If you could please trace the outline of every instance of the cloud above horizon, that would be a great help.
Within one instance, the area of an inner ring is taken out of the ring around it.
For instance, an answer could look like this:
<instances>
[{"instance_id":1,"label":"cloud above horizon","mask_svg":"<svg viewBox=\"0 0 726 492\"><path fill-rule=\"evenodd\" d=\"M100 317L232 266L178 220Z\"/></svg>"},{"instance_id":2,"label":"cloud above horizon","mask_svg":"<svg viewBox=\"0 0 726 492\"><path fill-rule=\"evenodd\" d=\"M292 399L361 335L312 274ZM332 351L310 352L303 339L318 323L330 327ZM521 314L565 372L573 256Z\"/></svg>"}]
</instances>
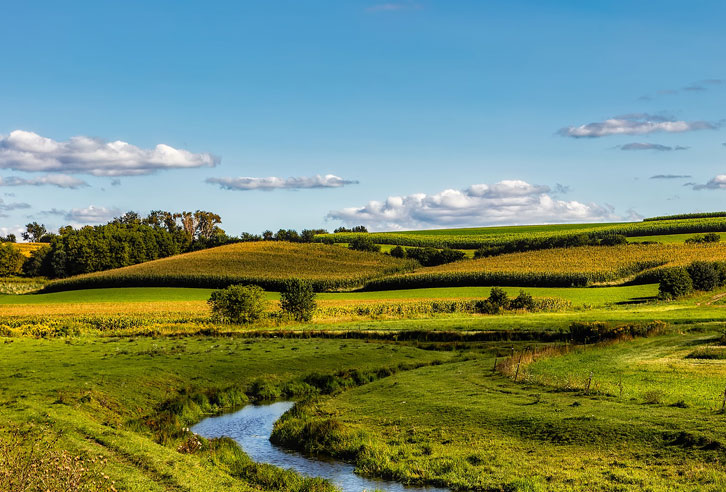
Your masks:
<instances>
[{"instance_id":1,"label":"cloud above horizon","mask_svg":"<svg viewBox=\"0 0 726 492\"><path fill-rule=\"evenodd\" d=\"M388 12L406 10L416 10L422 8L420 4L412 2L390 2L388 3L382 3L370 6L366 10L369 12Z\"/></svg>"},{"instance_id":2,"label":"cloud above horizon","mask_svg":"<svg viewBox=\"0 0 726 492\"><path fill-rule=\"evenodd\" d=\"M68 210L57 209L55 208L41 212L42 215L53 215L62 216L65 220L74 225L81 225L104 224L122 215L121 210L115 207L109 208L90 205L85 208L75 208Z\"/></svg>"},{"instance_id":3,"label":"cloud above horizon","mask_svg":"<svg viewBox=\"0 0 726 492\"><path fill-rule=\"evenodd\" d=\"M18 210L23 209L27 209L31 207L29 203L19 202L7 203L0 197L0 217L9 217L5 212Z\"/></svg>"},{"instance_id":4,"label":"cloud above horizon","mask_svg":"<svg viewBox=\"0 0 726 492\"><path fill-rule=\"evenodd\" d=\"M16 176L0 177L0 186L6 186L10 187L19 186L54 186L67 189L75 189L90 186L86 182L77 178L63 174L48 174L35 178L25 178Z\"/></svg>"},{"instance_id":5,"label":"cloud above horizon","mask_svg":"<svg viewBox=\"0 0 726 492\"><path fill-rule=\"evenodd\" d=\"M636 113L613 117L602 122L595 122L577 126L562 127L557 133L563 136L575 138L595 138L618 135L641 135L659 132L678 133L690 131L709 129L717 129L720 125L704 121L695 121L689 122L681 120L676 120L670 117L645 113Z\"/></svg>"},{"instance_id":6,"label":"cloud above horizon","mask_svg":"<svg viewBox=\"0 0 726 492\"><path fill-rule=\"evenodd\" d=\"M109 142L101 139L84 136L75 136L65 141L56 141L28 131L16 130L5 136L0 136L0 168L28 172L50 172L88 174L96 176L126 176L147 175L159 170L207 167L213 167L219 163L219 158L207 153L193 153L183 149L177 149L164 144L158 144L152 149L143 149L122 141Z\"/></svg>"},{"instance_id":7,"label":"cloud above horizon","mask_svg":"<svg viewBox=\"0 0 726 492\"><path fill-rule=\"evenodd\" d=\"M726 80L722 79L705 79L700 81L692 83L678 89L670 89L660 90L656 92L656 96L672 95L676 95L682 92L704 92L716 86L726 85ZM651 100L654 98L649 95L645 95L638 98L641 100Z\"/></svg>"},{"instance_id":8,"label":"cloud above horizon","mask_svg":"<svg viewBox=\"0 0 726 492\"><path fill-rule=\"evenodd\" d=\"M239 190L243 191L254 190L272 191L278 189L298 190L303 189L337 188L352 184L358 184L358 181L352 180L346 180L338 176L331 174L325 175L318 175L307 177L292 177L288 178L272 177L237 177L207 178L206 182L212 184L218 184L222 189L231 190Z\"/></svg>"},{"instance_id":9,"label":"cloud above horizon","mask_svg":"<svg viewBox=\"0 0 726 492\"><path fill-rule=\"evenodd\" d=\"M683 186L691 186L693 190L726 190L726 174L722 174L714 177L704 184L692 183L687 183Z\"/></svg>"},{"instance_id":10,"label":"cloud above horizon","mask_svg":"<svg viewBox=\"0 0 726 492\"><path fill-rule=\"evenodd\" d=\"M693 177L690 175L686 175L664 174L660 174L658 175L654 175L649 178L650 179L687 179Z\"/></svg>"},{"instance_id":11,"label":"cloud above horizon","mask_svg":"<svg viewBox=\"0 0 726 492\"><path fill-rule=\"evenodd\" d=\"M619 149L625 151L649 150L660 151L673 151L688 150L690 147L682 146L669 146L660 144L636 142L626 144L617 146L615 147Z\"/></svg>"},{"instance_id":12,"label":"cloud above horizon","mask_svg":"<svg viewBox=\"0 0 726 492\"><path fill-rule=\"evenodd\" d=\"M372 230L400 230L405 229L507 224L526 224L610 220L618 219L611 207L596 204L559 200L552 197L548 186L533 185L521 180L505 180L494 184L477 184L463 190L447 189L435 194L418 193L405 196L389 196L385 201L371 201L364 206L332 211L327 215L328 219L341 221L349 225L365 225Z\"/></svg>"}]
</instances>

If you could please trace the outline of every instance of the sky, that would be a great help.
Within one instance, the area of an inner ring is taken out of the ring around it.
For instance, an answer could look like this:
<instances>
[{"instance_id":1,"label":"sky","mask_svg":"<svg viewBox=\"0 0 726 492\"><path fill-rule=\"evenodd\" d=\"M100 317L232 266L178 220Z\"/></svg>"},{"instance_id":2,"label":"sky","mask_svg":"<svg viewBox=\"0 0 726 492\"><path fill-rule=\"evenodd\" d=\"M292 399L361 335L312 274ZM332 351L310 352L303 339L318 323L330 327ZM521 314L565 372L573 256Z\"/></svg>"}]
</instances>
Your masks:
<instances>
[{"instance_id":1,"label":"sky","mask_svg":"<svg viewBox=\"0 0 726 492\"><path fill-rule=\"evenodd\" d=\"M636 220L646 216L726 209L726 64L724 59L726 2L626 1L335 0L241 1L8 2L3 7L0 73L0 234L17 233L31 220L56 227L103 223L129 210L145 214L152 210L208 210L221 214L226 233L365 225L372 231L515 224Z\"/></svg>"}]
</instances>

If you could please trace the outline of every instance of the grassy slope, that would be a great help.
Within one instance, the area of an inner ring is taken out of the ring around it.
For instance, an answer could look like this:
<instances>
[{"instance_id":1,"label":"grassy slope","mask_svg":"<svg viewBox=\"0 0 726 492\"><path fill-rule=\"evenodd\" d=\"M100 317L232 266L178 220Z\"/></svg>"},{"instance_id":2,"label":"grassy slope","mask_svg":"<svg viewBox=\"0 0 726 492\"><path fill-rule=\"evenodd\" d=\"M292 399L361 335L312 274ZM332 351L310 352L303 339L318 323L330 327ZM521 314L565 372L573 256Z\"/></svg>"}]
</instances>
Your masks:
<instances>
[{"instance_id":1,"label":"grassy slope","mask_svg":"<svg viewBox=\"0 0 726 492\"><path fill-rule=\"evenodd\" d=\"M119 490L146 492L166 490L183 491L247 490L244 483L211 466L205 456L185 455L155 443L128 422L153 414L154 407L187 387L208 388L246 387L255 380L284 381L299 380L312 372L327 374L346 368L366 370L388 367L403 362L445 359L448 355L414 348L353 341L285 340L266 340L254 341L220 338L166 338L110 339L84 337L66 340L0 339L0 433L31 421L50 427L50 434L63 433L59 445L75 453L91 453L109 458L107 473L115 479Z\"/></svg>"},{"instance_id":2,"label":"grassy slope","mask_svg":"<svg viewBox=\"0 0 726 492\"><path fill-rule=\"evenodd\" d=\"M331 416L350 430L364 432L363 441L374 451L358 460L359 468L415 481L425 479L485 490L723 490L726 485L726 474L720 463L726 424L721 416L699 408L677 408L663 404L647 405L640 399L586 396L580 393L552 392L543 387L517 383L492 373L493 356L458 364L423 368L355 389L323 402L319 414ZM682 379L681 365L675 369L662 362L657 382L648 383L666 389L693 379ZM653 374L637 362L651 356L637 357L637 345L630 353L629 371L644 380ZM722 374L721 370L709 376L705 371L697 372L711 383L722 385ZM683 343L700 339L690 336ZM570 361L566 367L579 367Z\"/></svg>"},{"instance_id":3,"label":"grassy slope","mask_svg":"<svg viewBox=\"0 0 726 492\"><path fill-rule=\"evenodd\" d=\"M11 243L14 247L18 248L23 255L27 257L33 252L31 251L37 250L45 245L42 243Z\"/></svg>"}]
</instances>

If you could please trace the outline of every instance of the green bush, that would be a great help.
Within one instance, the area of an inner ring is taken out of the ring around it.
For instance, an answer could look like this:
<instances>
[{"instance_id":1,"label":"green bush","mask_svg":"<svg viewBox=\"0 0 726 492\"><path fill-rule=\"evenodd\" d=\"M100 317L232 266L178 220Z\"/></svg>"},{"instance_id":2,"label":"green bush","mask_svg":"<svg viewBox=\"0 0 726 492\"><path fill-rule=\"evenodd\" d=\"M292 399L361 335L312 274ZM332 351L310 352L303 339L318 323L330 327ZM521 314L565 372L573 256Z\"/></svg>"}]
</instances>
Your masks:
<instances>
[{"instance_id":1,"label":"green bush","mask_svg":"<svg viewBox=\"0 0 726 492\"><path fill-rule=\"evenodd\" d=\"M506 309L509 307L509 301L507 293L502 289L498 287L493 287L490 292L488 300L491 304Z\"/></svg>"},{"instance_id":2,"label":"green bush","mask_svg":"<svg viewBox=\"0 0 726 492\"><path fill-rule=\"evenodd\" d=\"M368 236L362 235L354 238L349 244L349 248L355 250L359 251L376 252L380 252L380 245L374 243L373 239Z\"/></svg>"},{"instance_id":3,"label":"green bush","mask_svg":"<svg viewBox=\"0 0 726 492\"><path fill-rule=\"evenodd\" d=\"M25 259L19 249L10 243L0 243L0 276L11 276L18 275L20 272Z\"/></svg>"},{"instance_id":4,"label":"green bush","mask_svg":"<svg viewBox=\"0 0 726 492\"><path fill-rule=\"evenodd\" d=\"M681 267L667 269L662 275L659 286L659 297L666 299L674 299L688 294L693 291L693 282L687 270Z\"/></svg>"},{"instance_id":5,"label":"green bush","mask_svg":"<svg viewBox=\"0 0 726 492\"><path fill-rule=\"evenodd\" d=\"M281 306L283 311L297 321L310 321L316 308L315 293L311 281L300 279L289 279L284 283L284 287L281 293Z\"/></svg>"},{"instance_id":6,"label":"green bush","mask_svg":"<svg viewBox=\"0 0 726 492\"><path fill-rule=\"evenodd\" d=\"M523 290L520 290L519 294L516 298L512 299L509 305L510 309L532 311L536 310L537 304L531 294L528 293Z\"/></svg>"},{"instance_id":7,"label":"green bush","mask_svg":"<svg viewBox=\"0 0 726 492\"><path fill-rule=\"evenodd\" d=\"M704 291L710 291L716 288L719 284L719 273L716 268L714 263L701 261L696 261L687 267L687 271L692 281L692 285L695 290Z\"/></svg>"},{"instance_id":8,"label":"green bush","mask_svg":"<svg viewBox=\"0 0 726 492\"><path fill-rule=\"evenodd\" d=\"M401 246L397 246L390 250L390 255L397 258L406 258L406 251Z\"/></svg>"},{"instance_id":9,"label":"green bush","mask_svg":"<svg viewBox=\"0 0 726 492\"><path fill-rule=\"evenodd\" d=\"M267 302L264 297L264 291L260 287L252 285L232 285L226 288L213 291L208 302L212 309L212 316L214 320L235 323L249 323L260 319L265 309Z\"/></svg>"}]
</instances>

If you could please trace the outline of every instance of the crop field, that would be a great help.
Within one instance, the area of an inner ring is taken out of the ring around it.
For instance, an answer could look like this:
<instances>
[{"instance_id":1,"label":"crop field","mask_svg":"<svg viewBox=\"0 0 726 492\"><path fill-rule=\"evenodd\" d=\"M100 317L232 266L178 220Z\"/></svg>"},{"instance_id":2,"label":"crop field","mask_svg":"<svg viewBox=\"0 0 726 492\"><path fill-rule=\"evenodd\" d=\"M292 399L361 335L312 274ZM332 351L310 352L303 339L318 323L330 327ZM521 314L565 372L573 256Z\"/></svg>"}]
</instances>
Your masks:
<instances>
[{"instance_id":1,"label":"crop field","mask_svg":"<svg viewBox=\"0 0 726 492\"><path fill-rule=\"evenodd\" d=\"M302 244L272 241L233 244L175 256L122 268L78 276L52 282L45 288L49 291L105 287L162 286L217 288L237 283L254 283L270 290L279 290L284 280L294 277L312 280L318 290L358 287L369 279L413 269L412 262L374 253L361 252L319 244Z\"/></svg>"},{"instance_id":2,"label":"crop field","mask_svg":"<svg viewBox=\"0 0 726 492\"><path fill-rule=\"evenodd\" d=\"M687 240L693 238L695 234L671 234L669 235L643 236L638 236L628 237L628 242L634 243L639 242L648 242L671 243L683 243ZM722 233L717 233L721 241L726 241L726 233L720 232Z\"/></svg>"},{"instance_id":3,"label":"crop field","mask_svg":"<svg viewBox=\"0 0 726 492\"><path fill-rule=\"evenodd\" d=\"M34 251L44 246L44 243L10 243L15 247L20 250L23 255L27 257Z\"/></svg>"},{"instance_id":4,"label":"crop field","mask_svg":"<svg viewBox=\"0 0 726 492\"><path fill-rule=\"evenodd\" d=\"M413 273L392 276L370 282L366 287L370 289L393 289L421 287L469 285L485 284L490 285L543 286L582 286L594 283L612 282L637 276L640 281L658 281L658 268L686 265L696 260L719 261L726 259L726 245L714 243L710 244L632 244L612 247L592 246L531 251L488 257L470 261L461 261L433 267L421 268Z\"/></svg>"},{"instance_id":5,"label":"crop field","mask_svg":"<svg viewBox=\"0 0 726 492\"><path fill-rule=\"evenodd\" d=\"M581 234L594 234L598 235L621 234L630 237L712 232L726 232L726 217L707 217L703 218L666 220L622 223L563 224L474 228L372 233L367 234L375 243L410 246L450 247L456 249L476 249L482 246L498 245L524 239L574 236ZM348 243L361 233L339 233L317 236L318 241L328 236L336 242Z\"/></svg>"}]
</instances>

